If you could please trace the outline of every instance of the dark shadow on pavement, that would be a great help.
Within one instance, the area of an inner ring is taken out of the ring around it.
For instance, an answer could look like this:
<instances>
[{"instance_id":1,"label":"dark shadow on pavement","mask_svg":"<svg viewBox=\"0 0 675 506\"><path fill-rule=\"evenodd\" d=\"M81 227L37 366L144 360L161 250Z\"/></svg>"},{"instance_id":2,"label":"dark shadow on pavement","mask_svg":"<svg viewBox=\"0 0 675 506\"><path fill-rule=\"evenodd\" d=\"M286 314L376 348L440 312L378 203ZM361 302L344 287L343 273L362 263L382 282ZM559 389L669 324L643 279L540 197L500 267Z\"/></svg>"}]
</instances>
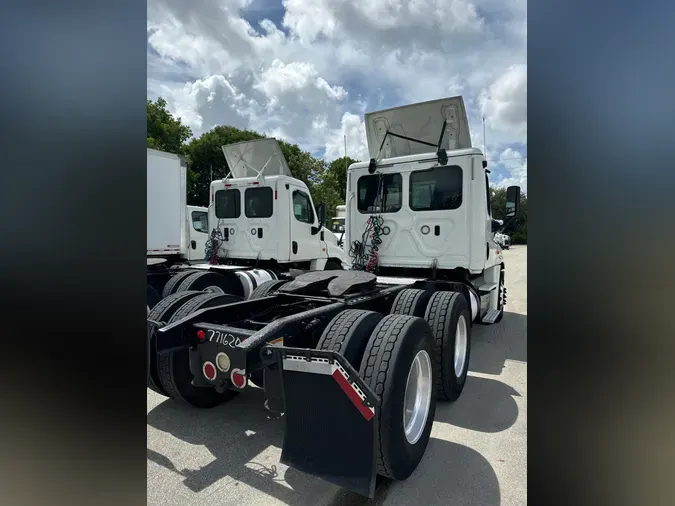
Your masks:
<instances>
[{"instance_id":1,"label":"dark shadow on pavement","mask_svg":"<svg viewBox=\"0 0 675 506\"><path fill-rule=\"evenodd\" d=\"M285 476L280 476L278 469L279 463L275 458L263 461L262 452L271 446L281 448L283 443L284 419L271 419L263 407L264 395L262 390L252 387L227 403L211 410L199 410L168 400L160 404L147 414L147 424L159 430L170 433L178 439L194 445L204 445L216 459L199 470L176 469L172 462L157 450L148 449L148 459L182 476L184 485L194 492L200 492L225 477L229 477L268 494L289 505L328 504L343 490L336 486L314 477L295 470L288 470ZM283 484L284 479L291 485L292 489ZM357 498L362 499L357 493L352 495ZM385 485L380 495L387 489Z\"/></svg>"},{"instance_id":2,"label":"dark shadow on pavement","mask_svg":"<svg viewBox=\"0 0 675 506\"><path fill-rule=\"evenodd\" d=\"M158 464L184 476L183 484L196 493L203 490L226 476L239 480L270 494L286 502L292 502L295 492L276 482L276 462L255 462L256 457L270 446L281 447L283 439L283 421L270 419L263 407L264 397L262 390L250 388L230 401L216 408L208 410L199 410L168 399L150 411L147 416L148 425L171 434L178 439L194 445L203 445L214 455L215 460L199 470L177 470L166 458L155 451L148 450L148 458Z\"/></svg>"},{"instance_id":3,"label":"dark shadow on pavement","mask_svg":"<svg viewBox=\"0 0 675 506\"><path fill-rule=\"evenodd\" d=\"M447 506L452 505L475 506L499 506L501 497L499 484L495 471L487 460L478 452L465 446L432 437L423 458L415 472L406 481L396 482L382 478L377 486L375 498L372 500L339 488L327 503L318 502L316 497L308 497L306 504L311 505L326 504L332 506L356 506L375 505L398 506ZM286 474L287 482L295 488L295 478L303 473L289 468Z\"/></svg>"},{"instance_id":4,"label":"dark shadow on pavement","mask_svg":"<svg viewBox=\"0 0 675 506\"><path fill-rule=\"evenodd\" d=\"M527 362L527 315L505 312L501 322L493 325L474 325L472 331L472 345L469 369L474 372L496 375L500 375L507 360L513 360Z\"/></svg>"},{"instance_id":5,"label":"dark shadow on pavement","mask_svg":"<svg viewBox=\"0 0 675 506\"><path fill-rule=\"evenodd\" d=\"M194 492L202 491L223 478L228 477L264 492L287 504L295 506L390 504L440 505L457 504L490 506L499 504L499 488L495 474L490 465L479 453L465 446L433 438L418 468L408 480L400 483L378 477L375 499L371 500L291 468L286 471L284 476L279 476L277 459L262 460L261 453L271 445L281 449L283 441L283 419L271 419L262 406L264 398L262 390L250 389L227 403L212 410L197 410L168 399L147 414L148 425L171 434L178 439L194 445L204 445L216 459L199 470L179 469L157 449L148 449L147 456L149 460L181 476L183 484Z\"/></svg>"},{"instance_id":6,"label":"dark shadow on pavement","mask_svg":"<svg viewBox=\"0 0 675 506\"><path fill-rule=\"evenodd\" d=\"M438 402L436 410L435 421L446 423L459 427L476 431L491 433L500 432L509 428L516 422L519 412L514 396L521 396L515 389L497 380L473 376L469 376L461 396L458 400L452 403Z\"/></svg>"}]
</instances>

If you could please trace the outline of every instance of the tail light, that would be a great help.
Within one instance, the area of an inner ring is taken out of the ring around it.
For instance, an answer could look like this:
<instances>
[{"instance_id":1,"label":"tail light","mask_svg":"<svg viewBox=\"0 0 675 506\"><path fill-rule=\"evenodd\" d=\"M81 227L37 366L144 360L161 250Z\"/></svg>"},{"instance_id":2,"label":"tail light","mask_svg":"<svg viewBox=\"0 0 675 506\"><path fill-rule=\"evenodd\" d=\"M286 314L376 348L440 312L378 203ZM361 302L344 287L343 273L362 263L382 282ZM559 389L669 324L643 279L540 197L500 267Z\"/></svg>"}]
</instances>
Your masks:
<instances>
[{"instance_id":1,"label":"tail light","mask_svg":"<svg viewBox=\"0 0 675 506\"><path fill-rule=\"evenodd\" d=\"M199 330L196 335L197 335L197 337L201 342L205 341L206 337L206 334L204 330Z\"/></svg>"},{"instance_id":2,"label":"tail light","mask_svg":"<svg viewBox=\"0 0 675 506\"><path fill-rule=\"evenodd\" d=\"M234 369L231 374L231 381L234 386L239 389L244 388L246 384L246 380L245 371L238 369Z\"/></svg>"},{"instance_id":3,"label":"tail light","mask_svg":"<svg viewBox=\"0 0 675 506\"><path fill-rule=\"evenodd\" d=\"M208 361L204 363L202 368L204 376L210 381L212 381L216 379L216 375L217 375L216 369L213 363Z\"/></svg>"}]
</instances>

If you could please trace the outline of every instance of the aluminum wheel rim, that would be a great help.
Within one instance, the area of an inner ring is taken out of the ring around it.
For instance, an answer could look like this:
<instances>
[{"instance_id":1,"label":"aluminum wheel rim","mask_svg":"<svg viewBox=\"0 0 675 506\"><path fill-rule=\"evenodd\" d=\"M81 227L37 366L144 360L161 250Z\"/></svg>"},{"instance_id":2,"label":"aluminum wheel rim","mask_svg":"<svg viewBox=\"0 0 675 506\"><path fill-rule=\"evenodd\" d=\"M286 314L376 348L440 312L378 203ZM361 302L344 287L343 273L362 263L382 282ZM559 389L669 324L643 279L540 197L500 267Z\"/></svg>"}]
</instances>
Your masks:
<instances>
[{"instance_id":1,"label":"aluminum wheel rim","mask_svg":"<svg viewBox=\"0 0 675 506\"><path fill-rule=\"evenodd\" d=\"M467 326L465 318L462 314L458 319L455 340L455 349L454 364L455 374L459 379L464 371L466 360L468 335Z\"/></svg>"},{"instance_id":2,"label":"aluminum wheel rim","mask_svg":"<svg viewBox=\"0 0 675 506\"><path fill-rule=\"evenodd\" d=\"M414 359L411 366L406 383L403 414L403 423L406 439L411 444L415 444L421 437L427 422L428 415L431 402L432 390L432 371L430 357L426 351L422 350L417 353Z\"/></svg>"}]
</instances>

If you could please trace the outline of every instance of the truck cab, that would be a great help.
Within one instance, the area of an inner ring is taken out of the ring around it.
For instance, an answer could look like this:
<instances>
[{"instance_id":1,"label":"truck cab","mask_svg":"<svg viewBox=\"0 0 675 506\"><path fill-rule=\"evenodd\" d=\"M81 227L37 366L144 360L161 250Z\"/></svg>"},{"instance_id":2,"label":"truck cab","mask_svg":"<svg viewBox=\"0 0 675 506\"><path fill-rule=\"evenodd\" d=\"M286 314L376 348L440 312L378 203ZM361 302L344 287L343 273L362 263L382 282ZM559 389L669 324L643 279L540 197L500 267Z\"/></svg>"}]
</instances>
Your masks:
<instances>
[{"instance_id":1,"label":"truck cab","mask_svg":"<svg viewBox=\"0 0 675 506\"><path fill-rule=\"evenodd\" d=\"M382 160L382 166L373 173L369 172L368 162L352 165L348 178L348 197L349 207L348 242L359 241L366 230L374 228L371 216L377 215L380 219L376 232L381 242L377 248L380 268L411 268L430 269L433 265L442 270L465 269L472 273L479 273L496 261L498 246L493 240L487 173L483 167L484 156L476 147L449 152L447 162L442 164L426 155L416 155Z\"/></svg>"},{"instance_id":2,"label":"truck cab","mask_svg":"<svg viewBox=\"0 0 675 506\"><path fill-rule=\"evenodd\" d=\"M355 163L349 167L347 181L347 215L345 249L350 252L352 268L370 270L376 267L379 278L394 277L398 283L402 277L421 279L430 276L453 281L472 282L478 293L498 286L503 262L502 248L494 239L496 228L491 211L487 163L482 152L471 145L468 122L462 96L369 113L365 116L370 161ZM490 289L485 301L489 307L489 300L498 296Z\"/></svg>"},{"instance_id":3,"label":"truck cab","mask_svg":"<svg viewBox=\"0 0 675 506\"><path fill-rule=\"evenodd\" d=\"M212 182L210 194L209 219L210 227L222 238L218 250L219 259L225 261L239 261L244 260L308 268L314 270L323 270L331 259L331 265L342 264L344 255L329 231L325 229L325 205L315 206L309 189L304 182L293 177L278 144L275 139L263 139L222 146L230 171L226 178Z\"/></svg>"}]
</instances>

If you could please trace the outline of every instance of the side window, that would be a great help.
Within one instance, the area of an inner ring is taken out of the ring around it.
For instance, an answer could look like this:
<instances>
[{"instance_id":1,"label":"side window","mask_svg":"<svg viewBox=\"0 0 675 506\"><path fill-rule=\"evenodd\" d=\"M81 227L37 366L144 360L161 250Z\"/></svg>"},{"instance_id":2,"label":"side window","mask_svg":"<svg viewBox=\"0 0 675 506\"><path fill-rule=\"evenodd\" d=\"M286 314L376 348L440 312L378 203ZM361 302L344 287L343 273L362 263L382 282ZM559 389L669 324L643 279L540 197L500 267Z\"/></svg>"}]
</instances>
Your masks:
<instances>
[{"instance_id":1,"label":"side window","mask_svg":"<svg viewBox=\"0 0 675 506\"><path fill-rule=\"evenodd\" d=\"M295 218L299 221L313 225L314 223L314 212L308 195L301 191L295 190L293 193L293 211Z\"/></svg>"},{"instance_id":2,"label":"side window","mask_svg":"<svg viewBox=\"0 0 675 506\"><path fill-rule=\"evenodd\" d=\"M245 215L249 218L268 218L272 216L273 212L273 191L271 187L259 187L255 188L248 188L245 192Z\"/></svg>"},{"instance_id":3,"label":"side window","mask_svg":"<svg viewBox=\"0 0 675 506\"><path fill-rule=\"evenodd\" d=\"M192 211L192 219L193 227L196 231L201 232L208 233L208 213L200 211Z\"/></svg>"},{"instance_id":4,"label":"side window","mask_svg":"<svg viewBox=\"0 0 675 506\"><path fill-rule=\"evenodd\" d=\"M226 190L218 190L215 194L215 214L218 219L235 219L240 217L241 211L241 195L239 189L228 189Z\"/></svg>"},{"instance_id":5,"label":"side window","mask_svg":"<svg viewBox=\"0 0 675 506\"><path fill-rule=\"evenodd\" d=\"M417 171L410 174L409 202L412 211L426 211L451 210L459 208L462 202L463 174L460 166L442 166L430 169Z\"/></svg>"},{"instance_id":6,"label":"side window","mask_svg":"<svg viewBox=\"0 0 675 506\"><path fill-rule=\"evenodd\" d=\"M402 178L401 174L396 173L394 174L377 174L364 176L360 177L357 184L358 198L358 210L362 213L395 213L401 209L402 201Z\"/></svg>"},{"instance_id":7,"label":"side window","mask_svg":"<svg viewBox=\"0 0 675 506\"><path fill-rule=\"evenodd\" d=\"M492 216L491 199L490 194L489 181L487 173L485 175L486 193L488 218L491 218Z\"/></svg>"}]
</instances>

